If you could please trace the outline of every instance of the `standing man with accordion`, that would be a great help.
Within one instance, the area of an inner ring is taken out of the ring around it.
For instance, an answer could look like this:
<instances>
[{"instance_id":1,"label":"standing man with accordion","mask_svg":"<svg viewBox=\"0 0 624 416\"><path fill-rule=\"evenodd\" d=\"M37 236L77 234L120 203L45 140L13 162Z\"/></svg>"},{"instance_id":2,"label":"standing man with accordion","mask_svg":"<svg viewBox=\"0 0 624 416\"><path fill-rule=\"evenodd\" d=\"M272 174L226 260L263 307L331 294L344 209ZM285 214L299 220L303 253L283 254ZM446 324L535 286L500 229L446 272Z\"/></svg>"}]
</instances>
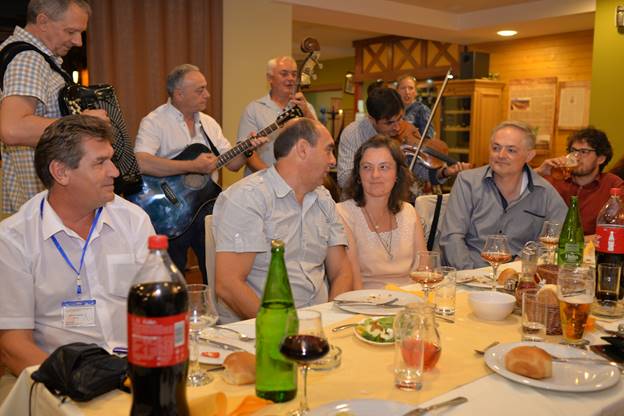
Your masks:
<instances>
[{"instance_id":1,"label":"standing man with accordion","mask_svg":"<svg viewBox=\"0 0 624 416\"><path fill-rule=\"evenodd\" d=\"M84 0L30 0L27 11L27 23L25 28L16 27L13 34L0 47L0 79L1 83L0 114L0 134L3 163L3 194L2 209L5 214L11 214L17 211L22 204L44 188L34 170L34 148L46 127L62 116L59 104L59 91L72 79L61 69L62 59L72 47L82 45L81 35L86 29L91 10L88 2ZM86 110L87 114L108 120L105 110Z\"/></svg>"}]
</instances>

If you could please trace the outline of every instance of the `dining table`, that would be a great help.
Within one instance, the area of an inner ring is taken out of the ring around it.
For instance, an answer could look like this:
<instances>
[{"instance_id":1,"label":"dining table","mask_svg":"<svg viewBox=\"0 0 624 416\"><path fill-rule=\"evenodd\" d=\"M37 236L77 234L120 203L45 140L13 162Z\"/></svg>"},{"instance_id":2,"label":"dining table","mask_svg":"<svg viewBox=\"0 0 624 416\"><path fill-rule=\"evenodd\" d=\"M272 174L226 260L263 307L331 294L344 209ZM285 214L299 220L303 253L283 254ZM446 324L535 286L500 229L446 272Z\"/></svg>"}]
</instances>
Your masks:
<instances>
[{"instance_id":1,"label":"dining table","mask_svg":"<svg viewBox=\"0 0 624 416\"><path fill-rule=\"evenodd\" d=\"M457 285L456 314L449 320L437 319L442 351L435 368L424 373L421 390L405 391L395 388L393 371L394 349L392 345L372 345L356 337L352 328L334 332L332 328L349 323L355 323L367 317L342 309L334 301L310 307L321 312L325 332L331 345L340 347L342 354L340 367L326 371L310 371L308 377L308 400L312 410L335 402L359 400L398 402L413 407L427 406L459 396L467 397L468 401L462 405L437 411L445 416L484 415L526 416L577 415L615 416L624 414L624 385L618 368L618 381L610 387L593 391L556 391L527 385L504 377L492 371L486 364L483 355L474 352L497 340L501 344L521 341L521 317L517 314L512 314L502 321L482 321L472 313L468 303L468 297L471 291L484 289ZM32 382L31 375L37 367L28 367L20 374L12 390L0 407L0 415L27 415L30 407L32 415L128 415L131 404L131 395L119 390L112 391L87 402L75 402L57 397L39 383L31 390ZM228 412L235 408L245 397L255 395L254 385L233 386L224 382L220 370L212 372L216 379L208 385L197 387L186 387L189 403L222 392L227 399ZM270 404L254 413L260 415L283 415L298 407L298 399L286 403ZM231 323L227 326L249 336L255 336L255 319ZM604 333L598 328L585 335L593 343L605 343L600 338ZM404 291L419 290L419 285L410 285L400 288Z\"/></svg>"}]
</instances>

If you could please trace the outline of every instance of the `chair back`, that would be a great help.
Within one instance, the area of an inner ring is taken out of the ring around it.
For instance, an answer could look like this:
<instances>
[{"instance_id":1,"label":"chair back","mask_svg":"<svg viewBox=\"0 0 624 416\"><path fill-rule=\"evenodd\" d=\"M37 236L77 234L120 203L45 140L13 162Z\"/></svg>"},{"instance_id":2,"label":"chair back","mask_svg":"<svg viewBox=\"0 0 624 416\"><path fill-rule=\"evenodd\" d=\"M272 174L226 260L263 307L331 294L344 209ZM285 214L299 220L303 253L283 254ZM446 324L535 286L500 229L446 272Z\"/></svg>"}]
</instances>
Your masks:
<instances>
[{"instance_id":1,"label":"chair back","mask_svg":"<svg viewBox=\"0 0 624 416\"><path fill-rule=\"evenodd\" d=\"M422 195L417 197L414 204L416 211L419 216L423 226L425 238L428 244L428 250L438 250L439 246L440 228L445 212L449 194L442 194L440 209L438 210L438 214L436 217L436 207L438 199L438 195ZM430 238L432 231L433 233L433 239ZM433 226L435 226L435 230L431 230Z\"/></svg>"},{"instance_id":2,"label":"chair back","mask_svg":"<svg viewBox=\"0 0 624 416\"><path fill-rule=\"evenodd\" d=\"M211 300L215 306L219 315L219 323L222 324L239 321L240 319L224 302L217 297L216 292L216 242L214 236L212 227L213 219L213 215L206 215L205 220L205 258L207 278Z\"/></svg>"}]
</instances>

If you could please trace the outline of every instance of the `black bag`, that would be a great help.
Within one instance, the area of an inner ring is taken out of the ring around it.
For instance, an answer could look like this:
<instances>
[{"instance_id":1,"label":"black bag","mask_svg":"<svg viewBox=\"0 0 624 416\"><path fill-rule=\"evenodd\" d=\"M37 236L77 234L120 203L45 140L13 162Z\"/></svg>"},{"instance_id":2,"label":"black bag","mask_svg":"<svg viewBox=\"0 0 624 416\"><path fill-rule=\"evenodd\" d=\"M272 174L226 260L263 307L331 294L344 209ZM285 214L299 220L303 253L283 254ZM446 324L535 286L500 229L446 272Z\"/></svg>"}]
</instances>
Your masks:
<instances>
[{"instance_id":1,"label":"black bag","mask_svg":"<svg viewBox=\"0 0 624 416\"><path fill-rule=\"evenodd\" d=\"M95 344L89 344L77 342L61 346L52 353L31 376L34 381L41 382L52 392L57 395L67 396L76 401L86 401L112 390L121 387L127 371L127 360L110 354Z\"/></svg>"}]
</instances>

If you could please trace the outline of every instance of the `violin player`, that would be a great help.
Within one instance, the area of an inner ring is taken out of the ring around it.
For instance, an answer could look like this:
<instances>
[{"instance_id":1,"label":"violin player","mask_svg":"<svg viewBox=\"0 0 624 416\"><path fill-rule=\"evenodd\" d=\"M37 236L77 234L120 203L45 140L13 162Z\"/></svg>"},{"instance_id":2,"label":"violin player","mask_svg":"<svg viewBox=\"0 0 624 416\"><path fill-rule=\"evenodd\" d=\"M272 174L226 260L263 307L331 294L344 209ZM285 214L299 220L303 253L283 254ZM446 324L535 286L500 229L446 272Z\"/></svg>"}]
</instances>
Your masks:
<instances>
[{"instance_id":1,"label":"violin player","mask_svg":"<svg viewBox=\"0 0 624 416\"><path fill-rule=\"evenodd\" d=\"M337 170L338 184L342 190L347 186L353 167L354 156L358 148L370 138L378 134L385 135L399 141L402 144L416 146L420 140L420 135L415 127L403 120L404 109L401 97L396 90L385 87L372 88L369 92L366 102L368 117L350 123L343 131L340 137L338 153ZM433 170L424 164L414 164L413 173L418 180L431 182L433 186L442 183L450 176L456 175L459 171L471 167L465 163L457 163L450 166L441 164Z\"/></svg>"}]
</instances>

